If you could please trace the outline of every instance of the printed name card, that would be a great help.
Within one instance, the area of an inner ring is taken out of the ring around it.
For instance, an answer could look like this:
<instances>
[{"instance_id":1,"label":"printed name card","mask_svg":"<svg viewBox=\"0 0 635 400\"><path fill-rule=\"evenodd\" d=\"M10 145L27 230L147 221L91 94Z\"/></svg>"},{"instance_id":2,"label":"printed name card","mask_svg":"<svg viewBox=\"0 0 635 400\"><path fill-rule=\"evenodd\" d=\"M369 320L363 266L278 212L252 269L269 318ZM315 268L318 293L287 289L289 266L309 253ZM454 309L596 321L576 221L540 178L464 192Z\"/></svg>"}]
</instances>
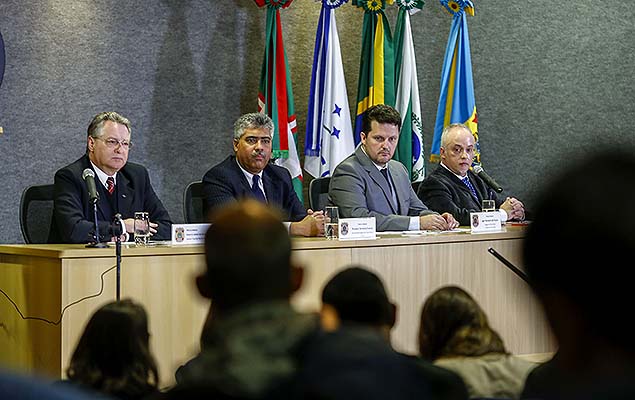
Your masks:
<instances>
[{"instance_id":1,"label":"printed name card","mask_svg":"<svg viewBox=\"0 0 635 400\"><path fill-rule=\"evenodd\" d=\"M471 233L479 233L498 232L502 230L502 227L500 219L500 213L497 211L493 211L491 212L480 212L470 213Z\"/></svg>"},{"instance_id":2,"label":"printed name card","mask_svg":"<svg viewBox=\"0 0 635 400\"><path fill-rule=\"evenodd\" d=\"M376 239L376 222L375 217L370 217L366 218L339 218L339 240L372 240Z\"/></svg>"},{"instance_id":3,"label":"printed name card","mask_svg":"<svg viewBox=\"0 0 635 400\"><path fill-rule=\"evenodd\" d=\"M205 239L205 235L210 224L172 224L172 234L171 241L172 245L193 244L203 244Z\"/></svg>"}]
</instances>

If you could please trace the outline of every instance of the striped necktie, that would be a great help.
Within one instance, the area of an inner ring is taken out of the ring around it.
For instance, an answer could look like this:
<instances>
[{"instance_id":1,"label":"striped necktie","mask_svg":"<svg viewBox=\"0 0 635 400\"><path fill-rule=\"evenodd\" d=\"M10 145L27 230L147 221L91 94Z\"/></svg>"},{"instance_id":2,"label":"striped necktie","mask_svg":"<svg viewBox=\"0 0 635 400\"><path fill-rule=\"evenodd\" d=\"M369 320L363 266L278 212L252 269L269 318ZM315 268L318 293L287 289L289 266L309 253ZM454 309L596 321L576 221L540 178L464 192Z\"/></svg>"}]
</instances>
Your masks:
<instances>
[{"instance_id":1,"label":"striped necktie","mask_svg":"<svg viewBox=\"0 0 635 400\"><path fill-rule=\"evenodd\" d=\"M112 195L115 189L114 177L108 177L106 182L107 186L107 189L110 195Z\"/></svg>"},{"instance_id":2,"label":"striped necktie","mask_svg":"<svg viewBox=\"0 0 635 400\"><path fill-rule=\"evenodd\" d=\"M467 178L467 176L463 178L462 181L468 188L472 194L474 198L478 200L478 197L475 189L471 183L468 176Z\"/></svg>"}]
</instances>

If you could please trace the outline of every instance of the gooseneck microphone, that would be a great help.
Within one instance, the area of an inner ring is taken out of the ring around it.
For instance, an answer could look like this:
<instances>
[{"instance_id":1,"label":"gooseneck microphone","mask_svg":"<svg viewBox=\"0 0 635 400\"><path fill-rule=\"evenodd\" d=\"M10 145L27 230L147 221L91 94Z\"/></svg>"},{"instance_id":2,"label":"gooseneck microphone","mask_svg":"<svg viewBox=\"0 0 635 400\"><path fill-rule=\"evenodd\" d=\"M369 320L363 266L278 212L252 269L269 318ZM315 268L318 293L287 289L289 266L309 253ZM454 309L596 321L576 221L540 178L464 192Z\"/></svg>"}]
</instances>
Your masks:
<instances>
[{"instance_id":1,"label":"gooseneck microphone","mask_svg":"<svg viewBox=\"0 0 635 400\"><path fill-rule=\"evenodd\" d=\"M82 174L82 178L86 183L87 188L90 202L94 204L99 200L99 194L96 187L95 180L95 174L92 169L86 168Z\"/></svg>"},{"instance_id":2,"label":"gooseneck microphone","mask_svg":"<svg viewBox=\"0 0 635 400\"><path fill-rule=\"evenodd\" d=\"M96 187L95 180L95 174L93 170L87 167L82 174L82 178L86 183L87 188L89 196L89 200L93 207L94 229L94 242L86 245L85 247L94 248L106 248L109 246L105 243L101 243L99 229L97 213L97 202L99 199L99 194Z\"/></svg>"},{"instance_id":3,"label":"gooseneck microphone","mask_svg":"<svg viewBox=\"0 0 635 400\"><path fill-rule=\"evenodd\" d=\"M473 167L473 171L490 187L495 191L500 194L503 190L503 189L493 178L486 173L480 165L477 165Z\"/></svg>"}]
</instances>

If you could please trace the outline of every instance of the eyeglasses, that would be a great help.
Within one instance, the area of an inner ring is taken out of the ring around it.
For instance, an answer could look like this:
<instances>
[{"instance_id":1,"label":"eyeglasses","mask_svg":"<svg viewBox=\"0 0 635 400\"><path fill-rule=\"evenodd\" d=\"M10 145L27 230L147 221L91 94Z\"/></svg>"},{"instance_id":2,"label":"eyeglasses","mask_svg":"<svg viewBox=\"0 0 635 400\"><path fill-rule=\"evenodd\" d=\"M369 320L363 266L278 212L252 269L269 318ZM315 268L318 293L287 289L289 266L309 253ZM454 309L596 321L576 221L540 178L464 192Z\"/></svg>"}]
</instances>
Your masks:
<instances>
[{"instance_id":1,"label":"eyeglasses","mask_svg":"<svg viewBox=\"0 0 635 400\"><path fill-rule=\"evenodd\" d=\"M102 138L93 138L99 140L100 140L104 142L108 148L113 149L117 147L118 145L125 149L129 149L133 147L133 143L129 141L125 140L120 141L113 138L104 139Z\"/></svg>"}]
</instances>

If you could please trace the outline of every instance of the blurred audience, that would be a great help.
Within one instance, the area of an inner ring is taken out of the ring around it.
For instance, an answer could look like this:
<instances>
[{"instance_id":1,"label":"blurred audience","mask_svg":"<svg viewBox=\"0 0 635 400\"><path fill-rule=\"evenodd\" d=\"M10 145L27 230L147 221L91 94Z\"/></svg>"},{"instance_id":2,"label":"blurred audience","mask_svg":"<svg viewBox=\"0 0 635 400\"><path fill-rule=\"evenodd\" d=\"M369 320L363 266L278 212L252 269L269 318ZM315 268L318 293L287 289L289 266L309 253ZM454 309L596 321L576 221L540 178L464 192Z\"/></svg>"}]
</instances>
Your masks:
<instances>
[{"instance_id":1,"label":"blurred audience","mask_svg":"<svg viewBox=\"0 0 635 400\"><path fill-rule=\"evenodd\" d=\"M301 286L303 269L291 262L291 241L280 214L257 200L243 200L219 209L205 237L206 272L197 278L198 289L204 297L211 299L211 309L201 337L202 348L200 354L177 371L176 376L178 386L165 396L172 398L198 398L206 394L224 398L278 398L280 393L287 393L289 382L293 379L298 368L299 353L309 338L320 330L318 315L301 314L294 311L289 302L290 296Z\"/></svg>"},{"instance_id":2,"label":"blurred audience","mask_svg":"<svg viewBox=\"0 0 635 400\"><path fill-rule=\"evenodd\" d=\"M421 357L443 367L458 373L466 384L470 398L504 398L519 399L527 374L537 365L516 357L508 353L500 336L489 325L487 316L475 300L463 289L453 286L447 286L439 289L427 298L423 306L420 323L419 346Z\"/></svg>"},{"instance_id":3,"label":"blurred audience","mask_svg":"<svg viewBox=\"0 0 635 400\"><path fill-rule=\"evenodd\" d=\"M389 299L384 284L376 274L366 269L356 266L351 266L335 274L326 284L322 292L322 306L321 315L323 328L328 331L344 330L353 337L358 336L366 338L366 342L354 342L358 347L367 346L367 342L372 342L375 347L390 354L390 332L395 324L397 307ZM430 398L436 399L459 400L468 398L466 387L460 377L453 372L436 366L429 362L413 356L397 353L395 359L401 357L405 363L414 363L421 374L420 379L429 386ZM370 350L353 347L356 352L372 354Z\"/></svg>"},{"instance_id":4,"label":"blurred audience","mask_svg":"<svg viewBox=\"0 0 635 400\"><path fill-rule=\"evenodd\" d=\"M539 195L532 224L528 228L524 243L524 265L535 293L542 304L559 346L556 356L530 376L523 394L523 398L544 399L635 399L635 342L628 321L632 312L632 285L629 276L630 256L635 253L635 235L632 231L635 221L635 186L630 184L635 166L633 148L602 149L575 160L546 185ZM607 206L614 210L607 214Z\"/></svg>"},{"instance_id":5,"label":"blurred audience","mask_svg":"<svg viewBox=\"0 0 635 400\"><path fill-rule=\"evenodd\" d=\"M158 372L156 362L150 351L147 313L143 306L129 299L106 304L97 310L89 320L73 354L67 371L68 381L63 381L83 389L103 393L116 398L127 400L141 399L158 391Z\"/></svg>"}]
</instances>

